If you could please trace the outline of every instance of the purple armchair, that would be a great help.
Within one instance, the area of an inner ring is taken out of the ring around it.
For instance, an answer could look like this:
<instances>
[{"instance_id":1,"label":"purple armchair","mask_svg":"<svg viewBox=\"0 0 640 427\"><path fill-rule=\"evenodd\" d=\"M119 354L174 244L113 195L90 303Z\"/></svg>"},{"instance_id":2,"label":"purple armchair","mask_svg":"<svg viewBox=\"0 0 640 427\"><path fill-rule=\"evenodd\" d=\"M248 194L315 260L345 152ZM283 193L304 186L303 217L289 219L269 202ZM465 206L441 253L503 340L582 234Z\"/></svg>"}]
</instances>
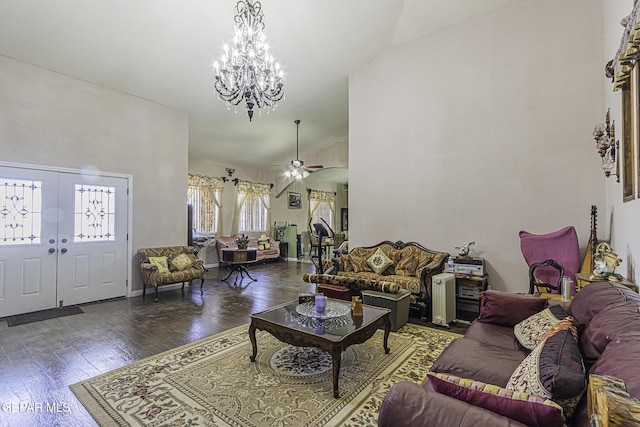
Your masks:
<instances>
[{"instance_id":1,"label":"purple armchair","mask_svg":"<svg viewBox=\"0 0 640 427\"><path fill-rule=\"evenodd\" d=\"M538 263L543 263L548 260L554 260L563 268L565 277L571 278L574 284L571 290L571 294L575 295L575 276L580 268L580 260L578 239L574 226L568 226L556 231L545 234L535 234L525 231L520 231L520 244L522 253L528 266ZM535 270L536 277L540 282L553 284L561 282L560 271L552 266L545 266ZM552 290L553 293L559 293L559 290Z\"/></svg>"}]
</instances>

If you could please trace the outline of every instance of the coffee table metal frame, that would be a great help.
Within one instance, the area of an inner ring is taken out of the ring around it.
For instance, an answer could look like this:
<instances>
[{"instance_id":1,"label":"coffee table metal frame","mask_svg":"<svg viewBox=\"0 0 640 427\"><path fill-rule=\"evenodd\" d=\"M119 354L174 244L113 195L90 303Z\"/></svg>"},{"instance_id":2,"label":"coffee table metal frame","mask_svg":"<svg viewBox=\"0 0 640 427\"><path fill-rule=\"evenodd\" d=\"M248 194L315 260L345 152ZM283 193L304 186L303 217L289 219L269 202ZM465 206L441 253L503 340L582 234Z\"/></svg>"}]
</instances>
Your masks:
<instances>
[{"instance_id":1,"label":"coffee table metal frame","mask_svg":"<svg viewBox=\"0 0 640 427\"><path fill-rule=\"evenodd\" d=\"M249 359L255 363L257 352L256 329L266 331L282 342L301 347L314 347L330 353L332 358L333 391L335 399L339 397L339 390L338 386L342 352L352 345L363 343L373 336L380 326L384 326L384 335L383 346L385 353L389 354L388 339L391 330L390 313L389 309L363 305L364 317L354 317L350 314L349 324L346 333L335 335L331 334L331 329L321 334L315 332L313 328L301 324L298 320L301 315L296 312L297 301L293 301L250 315L251 321L249 329L249 335L252 345L252 354ZM337 300L329 300L336 302L350 304L347 302Z\"/></svg>"}]
</instances>

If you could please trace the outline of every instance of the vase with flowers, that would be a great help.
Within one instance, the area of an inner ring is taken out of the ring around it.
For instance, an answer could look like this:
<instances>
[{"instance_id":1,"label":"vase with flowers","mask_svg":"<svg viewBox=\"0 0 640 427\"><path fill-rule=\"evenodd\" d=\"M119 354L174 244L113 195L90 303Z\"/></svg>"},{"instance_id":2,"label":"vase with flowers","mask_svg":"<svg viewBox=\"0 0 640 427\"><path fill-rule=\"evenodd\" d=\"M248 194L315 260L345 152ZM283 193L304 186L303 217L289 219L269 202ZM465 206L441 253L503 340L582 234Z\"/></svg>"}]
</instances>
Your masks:
<instances>
[{"instance_id":1,"label":"vase with flowers","mask_svg":"<svg viewBox=\"0 0 640 427\"><path fill-rule=\"evenodd\" d=\"M237 248L241 250L247 249L249 242L249 237L242 234L241 236L236 239Z\"/></svg>"}]
</instances>

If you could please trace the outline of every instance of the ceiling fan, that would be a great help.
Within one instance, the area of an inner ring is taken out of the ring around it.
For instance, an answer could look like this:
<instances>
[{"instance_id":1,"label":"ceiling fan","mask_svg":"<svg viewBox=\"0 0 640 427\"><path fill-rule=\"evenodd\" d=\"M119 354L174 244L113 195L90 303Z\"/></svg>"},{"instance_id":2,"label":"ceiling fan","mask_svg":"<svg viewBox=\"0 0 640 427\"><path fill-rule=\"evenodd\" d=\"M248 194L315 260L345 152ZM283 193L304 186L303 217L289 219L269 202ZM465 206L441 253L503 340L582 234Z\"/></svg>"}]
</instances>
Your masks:
<instances>
[{"instance_id":1,"label":"ceiling fan","mask_svg":"<svg viewBox=\"0 0 640 427\"><path fill-rule=\"evenodd\" d=\"M303 161L299 159L299 129L300 119L293 121L296 125L296 159L291 161L291 164L288 169L285 173L285 177L289 178L300 179L307 177L311 173L316 169L324 168L322 165L307 166L305 167Z\"/></svg>"},{"instance_id":2,"label":"ceiling fan","mask_svg":"<svg viewBox=\"0 0 640 427\"><path fill-rule=\"evenodd\" d=\"M329 171L335 168L325 168L321 165L305 166L303 161L299 159L299 128L300 120L295 120L296 128L296 159L291 161L291 163L283 174L278 174L276 178L276 183L275 185L277 193L276 198L278 198L284 194L295 183L315 172L319 172L320 168L324 171Z\"/></svg>"}]
</instances>

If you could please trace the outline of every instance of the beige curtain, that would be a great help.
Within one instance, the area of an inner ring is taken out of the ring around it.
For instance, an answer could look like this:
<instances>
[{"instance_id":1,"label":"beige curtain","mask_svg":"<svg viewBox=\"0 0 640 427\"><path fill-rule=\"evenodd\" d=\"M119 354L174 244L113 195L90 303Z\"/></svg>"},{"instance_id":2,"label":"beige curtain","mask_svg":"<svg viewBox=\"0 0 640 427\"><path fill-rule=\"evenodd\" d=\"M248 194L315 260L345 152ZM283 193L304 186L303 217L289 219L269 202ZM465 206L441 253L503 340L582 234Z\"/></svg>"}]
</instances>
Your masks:
<instances>
[{"instance_id":1,"label":"beige curtain","mask_svg":"<svg viewBox=\"0 0 640 427\"><path fill-rule=\"evenodd\" d=\"M193 225L198 230L204 232L216 231L219 236L222 232L223 228L222 217L222 195L224 188L224 182L221 178L194 174L188 174L188 199L190 201L195 191L200 192L200 199L196 206L194 203L194 209L198 209L198 213L199 223ZM214 206L217 207L218 214L216 219ZM215 227L211 227L214 225L215 220Z\"/></svg>"},{"instance_id":2,"label":"beige curtain","mask_svg":"<svg viewBox=\"0 0 640 427\"><path fill-rule=\"evenodd\" d=\"M631 74L634 67L640 57L640 2L637 2L629 16L625 18L626 24L620 46L613 61L613 82L614 86L613 90L616 91L621 89L630 82Z\"/></svg>"},{"instance_id":3,"label":"beige curtain","mask_svg":"<svg viewBox=\"0 0 640 427\"><path fill-rule=\"evenodd\" d=\"M309 190L309 218L312 218L315 211L322 203L326 203L329 207L331 211L332 215L330 226L335 230L335 209L336 197L335 193L331 192L315 190Z\"/></svg>"},{"instance_id":4,"label":"beige curtain","mask_svg":"<svg viewBox=\"0 0 640 427\"><path fill-rule=\"evenodd\" d=\"M271 216L270 211L270 194L271 186L268 184L257 183L246 181L238 181L236 188L236 201L234 211L234 216L232 224L231 235L235 235L239 233L240 213L243 206L249 197L258 197L261 202L262 206L266 208L267 214L266 234L270 236L271 230L270 220Z\"/></svg>"},{"instance_id":5,"label":"beige curtain","mask_svg":"<svg viewBox=\"0 0 640 427\"><path fill-rule=\"evenodd\" d=\"M266 210L267 214L266 225L266 235L269 236L271 235L271 217L270 206L271 190L271 186L267 184L254 183L254 189L260 199L262 205Z\"/></svg>"}]
</instances>

